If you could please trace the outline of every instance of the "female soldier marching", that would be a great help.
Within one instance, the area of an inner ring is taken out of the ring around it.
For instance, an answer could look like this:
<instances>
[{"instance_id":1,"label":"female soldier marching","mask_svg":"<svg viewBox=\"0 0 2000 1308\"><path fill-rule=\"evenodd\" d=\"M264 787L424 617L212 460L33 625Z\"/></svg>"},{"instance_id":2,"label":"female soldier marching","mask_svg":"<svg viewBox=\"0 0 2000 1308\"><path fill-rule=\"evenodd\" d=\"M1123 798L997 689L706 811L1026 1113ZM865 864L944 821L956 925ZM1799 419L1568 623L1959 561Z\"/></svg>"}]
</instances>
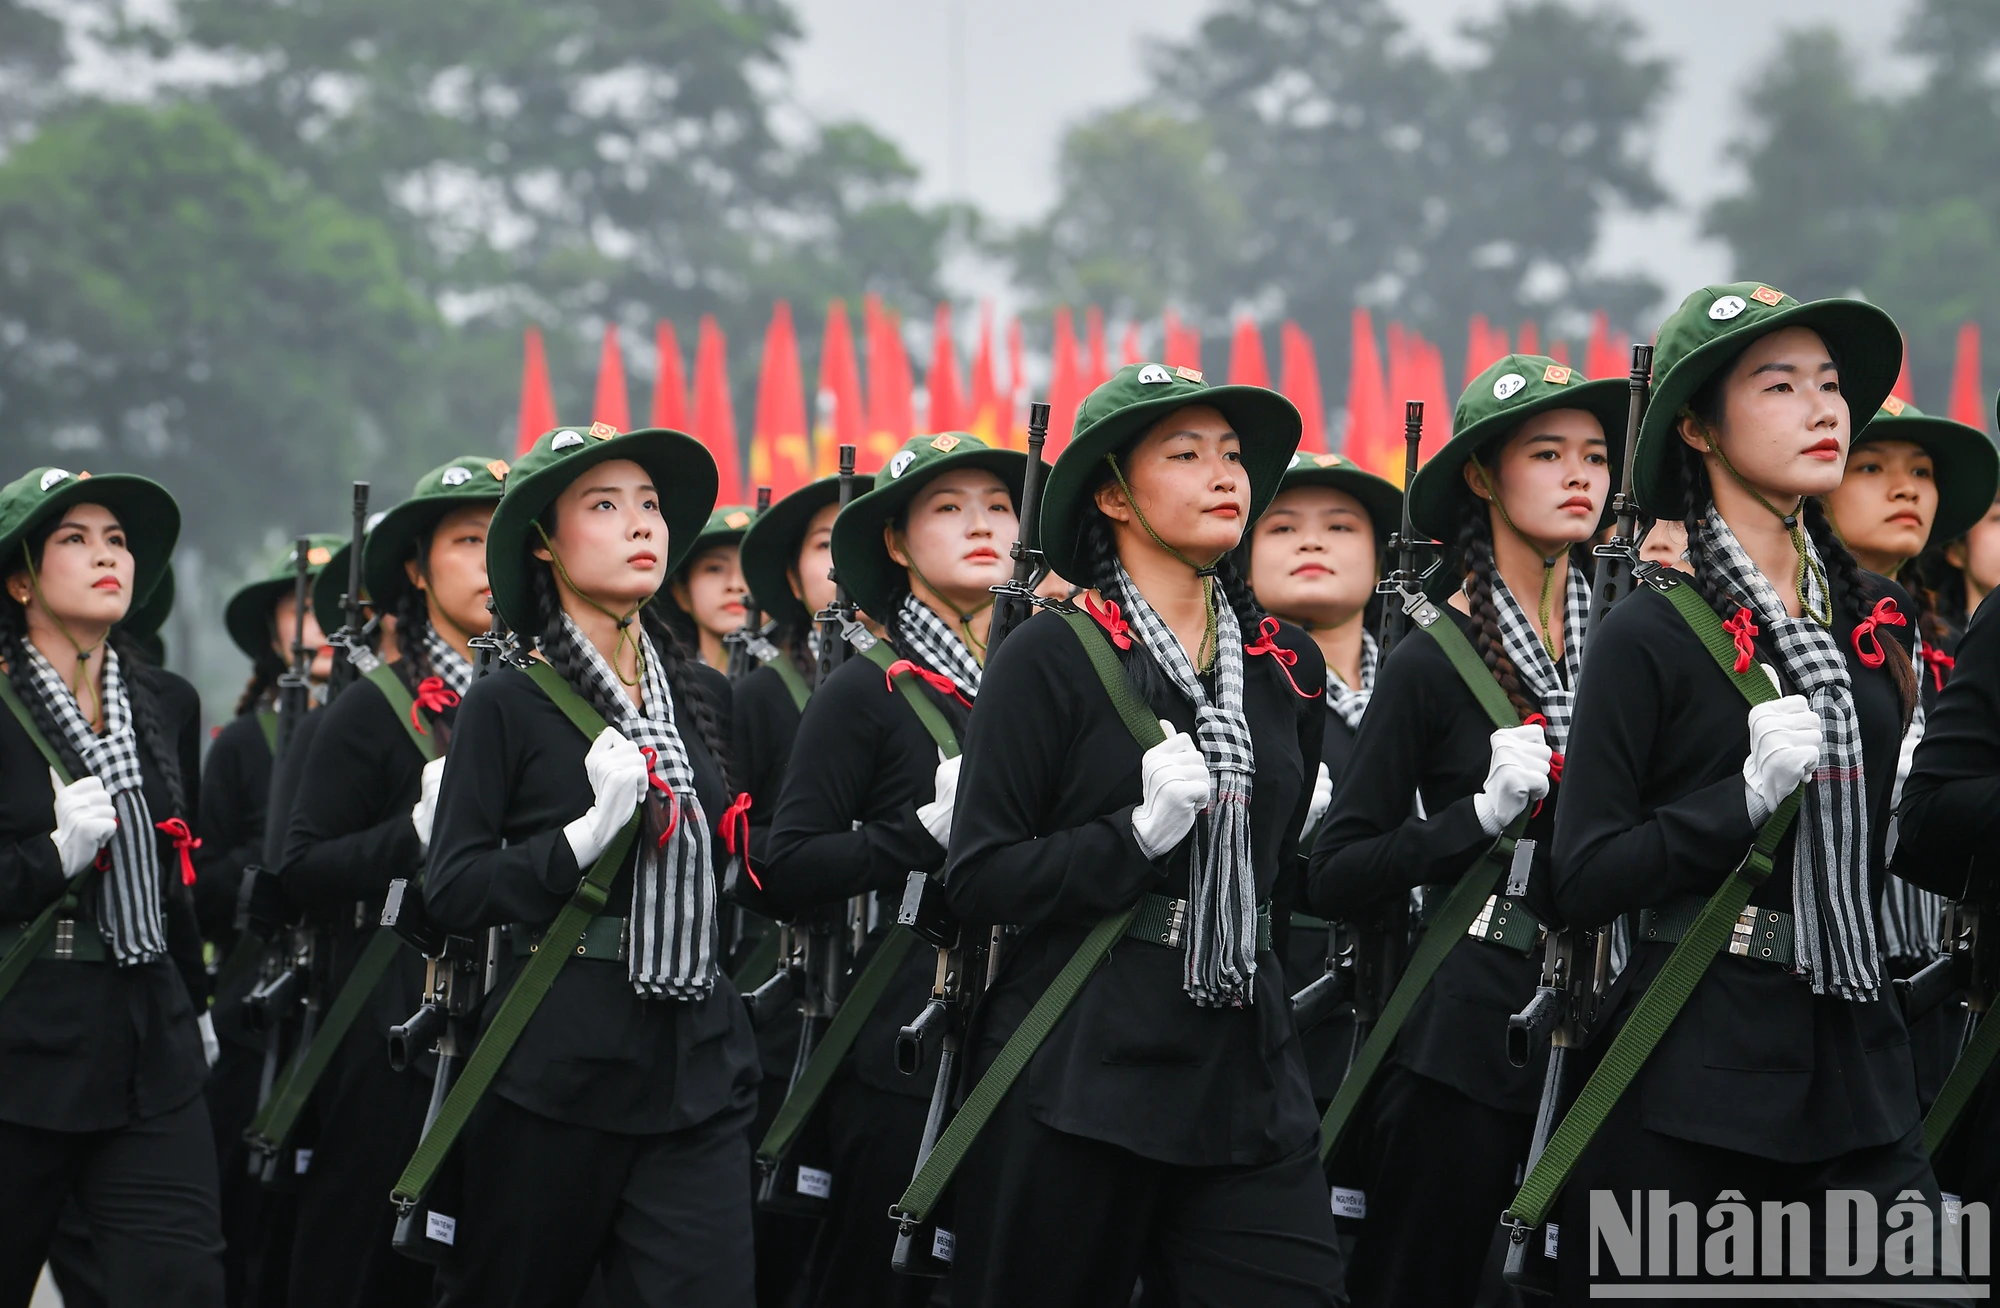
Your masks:
<instances>
[{"instance_id":1,"label":"female soldier marching","mask_svg":"<svg viewBox=\"0 0 2000 1308\"><path fill-rule=\"evenodd\" d=\"M804 709L772 830L764 882L772 898L791 915L837 910L855 896L873 900L874 947L856 962L864 968L880 948L907 949L818 1105L832 1174L830 1206L807 1270L809 1304L923 1304L934 1285L890 1270L896 1229L881 1219L909 1181L935 1076L935 1051L915 1076L898 1072L894 1051L897 1031L921 1012L934 982L937 956L894 927L895 907L911 872L935 873L943 866L957 772L956 743L980 686L995 585L1008 579L1026 458L958 432L914 437L892 458L869 493L853 500L833 522L832 561L850 599L882 623L887 641L834 670ZM908 697L919 697L933 709L926 720Z\"/></svg>"},{"instance_id":2,"label":"female soldier marching","mask_svg":"<svg viewBox=\"0 0 2000 1308\"><path fill-rule=\"evenodd\" d=\"M330 995L352 985L367 987L367 1004L346 1034L321 1032L341 1041L313 1096L319 1138L301 1189L290 1280L291 1305L428 1304L431 1269L391 1251L394 1212L380 1201L418 1143L430 1090L430 1059L418 1058L399 1072L385 1058L385 1038L423 1002L424 962L378 925L390 881L419 882L455 706L472 681L471 640L487 626L486 527L504 487L507 464L484 456L464 456L425 473L406 500L384 515L366 537L363 576L374 605L395 617L399 658L364 673L330 705L309 744L286 834L280 876L292 901L331 932Z\"/></svg>"},{"instance_id":3,"label":"female soldier marching","mask_svg":"<svg viewBox=\"0 0 2000 1308\"><path fill-rule=\"evenodd\" d=\"M1297 410L1261 387L1207 387L1198 371L1127 365L1087 398L1042 499L1042 544L1055 571L1090 588L1083 601L1098 623L1071 629L1069 616L1038 615L1015 632L984 678L980 708L967 740L946 883L953 908L967 924L1019 923L970 1045L974 1073L985 1072L1035 1001L1102 920L1136 913L1003 1097L957 1176L953 1304L1124 1304L1138 1276L1170 1302L1331 1304L1340 1265L1315 1147L1314 1109L1277 959L1268 949L1268 896L1309 815L1325 720L1321 654L1306 635L1262 615L1230 554L1275 493L1300 436ZM1129 727L1109 691L1138 696ZM1114 665L1099 676L1087 639Z\"/></svg>"},{"instance_id":4,"label":"female soldier marching","mask_svg":"<svg viewBox=\"0 0 2000 1308\"><path fill-rule=\"evenodd\" d=\"M657 601L669 626L689 649L697 651L702 662L718 671L728 671L729 656L726 639L743 627L748 589L740 561L740 543L754 516L749 506L720 506L710 514L686 558L659 593Z\"/></svg>"},{"instance_id":5,"label":"female soldier marching","mask_svg":"<svg viewBox=\"0 0 2000 1308\"><path fill-rule=\"evenodd\" d=\"M738 995L718 969L716 821L732 802L726 782L727 682L692 659L646 606L695 537L714 503L714 462L693 439L663 429L624 433L596 424L547 432L514 466L488 532L487 560L495 607L521 640L538 642L541 660L482 678L459 705L433 827L424 898L438 926L464 936L504 925L500 980L481 1011L482 1043L510 1035L493 1024L554 920L599 908L551 960L559 967L466 1123L458 1148L463 1184L451 1258L438 1270L442 1304L575 1304L595 1278L608 1305L753 1302L748 1147L744 1137L759 1077L754 1041Z\"/></svg>"},{"instance_id":6,"label":"female soldier marching","mask_svg":"<svg viewBox=\"0 0 2000 1308\"><path fill-rule=\"evenodd\" d=\"M1566 741L1583 653L1589 584L1570 556L1602 526L1616 469L1605 435L1623 419L1627 386L1617 381L1588 382L1543 355L1512 354L1469 383L1455 410L1453 438L1415 475L1409 512L1417 530L1446 542L1449 599L1435 623L1399 644L1384 668L1312 858L1309 904L1326 916L1359 917L1402 902L1414 886L1451 887L1475 876L1490 882L1483 909L1445 955L1398 1032L1378 1025L1369 1042L1388 1059L1374 1085L1352 1084L1328 1121L1338 1210L1362 1220L1347 1283L1356 1304L1470 1303L1491 1246L1495 1214L1526 1155L1547 1050L1519 1069L1506 1059L1506 1018L1527 1005L1537 987L1552 804L1546 803ZM1504 831L1535 852L1531 860L1489 858ZM1486 707L1497 684L1506 711ZM1375 1066L1365 1048L1358 1066Z\"/></svg>"},{"instance_id":7,"label":"female soldier marching","mask_svg":"<svg viewBox=\"0 0 2000 1308\"><path fill-rule=\"evenodd\" d=\"M109 1303L214 1305L224 1296L216 1160L202 1088L208 1070L187 985L169 957L170 939L194 941L192 835L186 821L196 810L199 705L188 683L106 644L115 624L158 583L178 535L179 511L165 490L144 478L37 468L0 490L0 566L8 595L0 608L0 647L7 712L0 715L0 1099L0 1302L25 1303L31 1295L56 1222L72 1196L84 1212Z\"/></svg>"},{"instance_id":8,"label":"female soldier marching","mask_svg":"<svg viewBox=\"0 0 2000 1308\"><path fill-rule=\"evenodd\" d=\"M1899 739L1914 703L1906 596L1890 581L1865 575L1835 536L1816 500L1838 487L1848 446L1890 389L1902 352L1897 328L1878 308L1852 301L1801 302L1754 282L1696 290L1662 326L1633 477L1640 502L1686 516L1689 573L1655 572L1592 633L1592 664L1615 672L1586 678L1578 701L1556 834L1553 889L1564 918L1585 925L1637 913L1634 953L1621 981L1636 996L1658 983L1674 941L1727 916L1728 946L1683 954L1700 978L1583 1152L1561 1200L1563 1234L1590 1232L1592 1192L1611 1192L1623 1218L1629 1192L1648 1191L1659 1222L1673 1203L1800 1203L1809 1209L1811 1263L1759 1259L1760 1272L1806 1279L1826 1273L1828 1191L1865 1190L1885 1211L1911 1190L1935 1213L1938 1192L1922 1147L1907 1032L1892 998L1871 911ZM1628 1269L1598 1261L1589 1236L1559 1242L1558 1300L1577 1303ZM1615 1077L1655 1027L1625 1023L1592 1077ZM1701 1274L1682 1259L1670 1275Z\"/></svg>"}]
</instances>

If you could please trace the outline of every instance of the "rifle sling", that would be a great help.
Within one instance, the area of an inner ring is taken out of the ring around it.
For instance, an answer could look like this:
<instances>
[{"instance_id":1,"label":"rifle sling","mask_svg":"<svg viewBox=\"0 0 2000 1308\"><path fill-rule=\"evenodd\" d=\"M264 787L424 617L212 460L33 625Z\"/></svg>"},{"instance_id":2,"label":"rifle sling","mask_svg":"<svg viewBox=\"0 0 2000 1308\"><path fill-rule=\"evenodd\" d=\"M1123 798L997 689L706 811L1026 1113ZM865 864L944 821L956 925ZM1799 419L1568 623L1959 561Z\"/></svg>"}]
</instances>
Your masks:
<instances>
[{"instance_id":1,"label":"rifle sling","mask_svg":"<svg viewBox=\"0 0 2000 1308\"><path fill-rule=\"evenodd\" d=\"M939 708L918 688L917 679L907 671L891 679L946 759L958 757L960 750L955 733ZM863 656L887 673L897 659L886 642L877 641L862 651Z\"/></svg>"},{"instance_id":2,"label":"rifle sling","mask_svg":"<svg viewBox=\"0 0 2000 1308\"><path fill-rule=\"evenodd\" d=\"M1803 799L1803 785L1787 797L1763 824L1749 853L1709 899L1636 1005L1532 1167L1502 1220L1520 1231L1542 1224L1579 1157L1679 1013L1714 959L1723 950L1752 891L1771 873L1774 852L1794 818ZM1743 697L1753 706L1778 697L1768 678L1754 668L1736 672L1734 645L1708 604L1672 570L1661 570L1646 577L1646 584L1666 595Z\"/></svg>"},{"instance_id":3,"label":"rifle sling","mask_svg":"<svg viewBox=\"0 0 2000 1308\"><path fill-rule=\"evenodd\" d=\"M928 1218L963 1158L1028 1062L1139 911L1139 902L1101 920L1091 930L1027 1014L941 1134L889 1215L911 1226ZM1143 751L1165 739L1158 720L1136 693L1098 623L1077 609L1057 610L1079 638L1112 704Z\"/></svg>"},{"instance_id":4,"label":"rifle sling","mask_svg":"<svg viewBox=\"0 0 2000 1308\"><path fill-rule=\"evenodd\" d=\"M561 947L540 949L531 956L504 998L392 1192L391 1200L400 1211L410 1211L427 1194L439 1168L474 1109L580 941L589 919L602 909L615 876L632 847L642 816L637 810L593 865L543 936L543 943L557 942ZM608 727L601 716L547 664L536 660L526 670L542 691L591 740Z\"/></svg>"},{"instance_id":5,"label":"rifle sling","mask_svg":"<svg viewBox=\"0 0 2000 1308\"><path fill-rule=\"evenodd\" d=\"M1320 1155L1325 1161L1338 1143L1411 1011L1453 948L1463 940L1489 898L1499 889L1531 811L1524 810L1458 880L1425 930L1406 967L1333 1098L1322 1121ZM1411 614L1418 627L1433 638L1497 729L1521 726L1514 707L1455 623L1438 607L1426 601Z\"/></svg>"},{"instance_id":6,"label":"rifle sling","mask_svg":"<svg viewBox=\"0 0 2000 1308\"><path fill-rule=\"evenodd\" d=\"M414 699L387 663L377 663L362 675L381 692L406 735L426 762L434 761L439 757L436 738L421 730L416 723Z\"/></svg>"},{"instance_id":7,"label":"rifle sling","mask_svg":"<svg viewBox=\"0 0 2000 1308\"><path fill-rule=\"evenodd\" d=\"M763 665L772 669L790 694L796 709L803 712L812 692L789 655L781 652L778 657L761 661Z\"/></svg>"},{"instance_id":8,"label":"rifle sling","mask_svg":"<svg viewBox=\"0 0 2000 1308\"><path fill-rule=\"evenodd\" d=\"M1947 1140L1976 1089L1984 1079L2000 1050L2000 1023L1989 1009L1972 1037L1960 1053L1924 1120L1923 1127L1924 1143L1927 1154L1934 1156Z\"/></svg>"},{"instance_id":9,"label":"rifle sling","mask_svg":"<svg viewBox=\"0 0 2000 1308\"><path fill-rule=\"evenodd\" d=\"M282 1086L275 1088L265 1106L246 1129L244 1137L255 1149L274 1154L284 1147L316 1085L397 955L401 941L390 928L377 927L308 1045L296 1059Z\"/></svg>"},{"instance_id":10,"label":"rifle sling","mask_svg":"<svg viewBox=\"0 0 2000 1308\"><path fill-rule=\"evenodd\" d=\"M11 948L0 959L0 1002L3 1002L54 934L57 919L72 916L77 911L83 894L98 874L93 866L70 879L61 895L32 919ZM58 754L36 726L29 711L16 694L9 678L0 674L0 699L63 785L72 784L73 780Z\"/></svg>"}]
</instances>

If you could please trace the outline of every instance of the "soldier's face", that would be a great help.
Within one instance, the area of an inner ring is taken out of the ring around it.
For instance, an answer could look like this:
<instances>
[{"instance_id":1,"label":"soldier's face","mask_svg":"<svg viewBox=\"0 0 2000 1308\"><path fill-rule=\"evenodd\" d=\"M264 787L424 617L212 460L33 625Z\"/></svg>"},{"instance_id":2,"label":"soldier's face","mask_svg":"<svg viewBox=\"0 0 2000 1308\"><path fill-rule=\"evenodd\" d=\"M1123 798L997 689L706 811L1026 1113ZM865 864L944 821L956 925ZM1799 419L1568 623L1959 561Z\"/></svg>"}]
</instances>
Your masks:
<instances>
[{"instance_id":1,"label":"soldier's face","mask_svg":"<svg viewBox=\"0 0 2000 1308\"><path fill-rule=\"evenodd\" d=\"M588 469L557 497L555 525L548 538L563 566L555 571L560 588L573 591L615 613L624 613L652 598L664 581L668 532L650 474L631 460L609 460ZM551 561L550 548L537 544L532 551L539 560Z\"/></svg>"},{"instance_id":2,"label":"soldier's face","mask_svg":"<svg viewBox=\"0 0 2000 1308\"><path fill-rule=\"evenodd\" d=\"M1129 549L1156 549L1139 516L1174 550L1205 567L1238 545L1248 525L1251 484L1242 464L1240 438L1223 414L1209 406L1191 406L1175 411L1137 440L1120 465L1130 497L1114 478L1098 488L1096 505L1115 525L1121 556Z\"/></svg>"},{"instance_id":3,"label":"soldier's face","mask_svg":"<svg viewBox=\"0 0 2000 1308\"><path fill-rule=\"evenodd\" d=\"M25 605L31 623L53 621L98 632L122 620L131 605L135 564L124 530L110 510L96 504L78 504L65 509L44 539L34 577L23 567L8 577L8 592L15 602Z\"/></svg>"},{"instance_id":4,"label":"soldier's face","mask_svg":"<svg viewBox=\"0 0 2000 1308\"><path fill-rule=\"evenodd\" d=\"M334 652L312 610L308 604L303 627L303 645L313 653L309 666L309 679L316 683L324 683L330 676L334 659ZM291 643L297 632L295 628L296 600L291 592L280 594L274 609L273 648L288 667L293 657Z\"/></svg>"},{"instance_id":5,"label":"soldier's face","mask_svg":"<svg viewBox=\"0 0 2000 1308\"><path fill-rule=\"evenodd\" d=\"M1250 582L1260 604L1273 614L1319 628L1339 626L1365 609L1377 578L1376 540L1370 515L1355 496L1328 486L1301 486L1280 492L1253 528L1250 558Z\"/></svg>"},{"instance_id":6,"label":"soldier's face","mask_svg":"<svg viewBox=\"0 0 2000 1308\"><path fill-rule=\"evenodd\" d=\"M990 587L1006 581L1012 571L1010 552L1019 532L1011 492L997 475L980 469L958 469L940 474L918 491L910 504L903 529L885 528L890 556L922 577L912 577L913 590L928 584L963 612L990 601Z\"/></svg>"},{"instance_id":7,"label":"soldier's face","mask_svg":"<svg viewBox=\"0 0 2000 1308\"><path fill-rule=\"evenodd\" d=\"M425 568L420 570L413 559L405 565L412 583L425 591L435 626L443 626L437 620L440 613L452 627L468 635L478 635L491 625L485 603L491 592L486 569L486 538L493 510L490 506L465 506L452 511L441 519L431 534Z\"/></svg>"},{"instance_id":8,"label":"soldier's face","mask_svg":"<svg viewBox=\"0 0 2000 1308\"><path fill-rule=\"evenodd\" d=\"M1939 500L1932 459L1919 445L1902 440L1868 441L1850 450L1841 484L1825 497L1824 506L1839 536L1865 569L1892 576L1901 564L1920 553L1927 543Z\"/></svg>"},{"instance_id":9,"label":"soldier's face","mask_svg":"<svg viewBox=\"0 0 2000 1308\"><path fill-rule=\"evenodd\" d=\"M1721 386L1721 410L1716 429L1708 432L1692 415L1681 419L1681 439L1705 454L1712 487L1733 480L1717 455L1707 450L1711 439L1739 475L1769 499L1781 501L1834 492L1842 479L1852 427L1847 401L1841 392L1839 369L1820 336L1809 328L1793 327L1770 333L1751 344L1731 367Z\"/></svg>"},{"instance_id":10,"label":"soldier's face","mask_svg":"<svg viewBox=\"0 0 2000 1308\"><path fill-rule=\"evenodd\" d=\"M740 566L738 546L718 545L701 551L685 566L682 576L673 583L674 601L693 618L698 627L712 636L721 637L742 628L748 589Z\"/></svg>"},{"instance_id":11,"label":"soldier's face","mask_svg":"<svg viewBox=\"0 0 2000 1308\"><path fill-rule=\"evenodd\" d=\"M817 511L809 521L802 539L798 556L788 578L794 594L811 615L827 610L835 598L836 588L831 576L831 558L830 545L832 526L839 509L838 503L830 503Z\"/></svg>"},{"instance_id":12,"label":"soldier's face","mask_svg":"<svg viewBox=\"0 0 2000 1308\"><path fill-rule=\"evenodd\" d=\"M1611 487L1605 436L1597 419L1585 410L1561 409L1530 417L1498 448L1482 482L1478 469L1468 462L1465 475L1474 494L1489 500L1497 496L1515 527L1546 552L1589 539L1595 533ZM1496 511L1493 528L1496 538L1508 530Z\"/></svg>"}]
</instances>

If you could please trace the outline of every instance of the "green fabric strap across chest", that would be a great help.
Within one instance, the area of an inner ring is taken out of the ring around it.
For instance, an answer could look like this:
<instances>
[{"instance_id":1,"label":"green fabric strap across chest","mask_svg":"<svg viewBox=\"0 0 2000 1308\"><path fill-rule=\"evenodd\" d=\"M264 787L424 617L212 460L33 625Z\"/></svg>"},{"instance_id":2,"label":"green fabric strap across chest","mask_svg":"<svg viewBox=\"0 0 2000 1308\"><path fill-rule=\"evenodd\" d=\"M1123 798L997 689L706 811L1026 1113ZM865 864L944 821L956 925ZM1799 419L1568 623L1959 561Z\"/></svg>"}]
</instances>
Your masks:
<instances>
[{"instance_id":1,"label":"green fabric strap across chest","mask_svg":"<svg viewBox=\"0 0 2000 1308\"><path fill-rule=\"evenodd\" d=\"M1451 951L1464 939L1487 903L1499 888L1530 815L1525 810L1497 837L1493 845L1459 879L1437 910L1334 1096L1321 1123L1321 1160L1332 1153L1389 1053L1411 1011ZM1522 725L1513 705L1457 626L1444 610L1427 601L1411 614L1416 626L1428 634L1437 644L1497 729Z\"/></svg>"},{"instance_id":2,"label":"green fabric strap across chest","mask_svg":"<svg viewBox=\"0 0 2000 1308\"><path fill-rule=\"evenodd\" d=\"M1142 906L1138 904L1100 920L1092 929L1012 1034L938 1139L890 1216L911 1227L928 1218L966 1153L1021 1072L1118 939L1122 938ZM1116 711L1143 751L1165 739L1158 720L1135 691L1099 625L1081 611L1058 610L1078 638Z\"/></svg>"},{"instance_id":3,"label":"green fabric strap across chest","mask_svg":"<svg viewBox=\"0 0 2000 1308\"><path fill-rule=\"evenodd\" d=\"M763 665L772 669L789 692L796 709L802 713L811 696L811 689L788 654L781 652L777 657L762 661Z\"/></svg>"},{"instance_id":4,"label":"green fabric strap across chest","mask_svg":"<svg viewBox=\"0 0 2000 1308\"><path fill-rule=\"evenodd\" d=\"M946 758L958 757L960 749L956 735L941 710L919 688L915 677L906 673L890 678ZM895 660L895 656L886 642L877 641L862 653L887 674Z\"/></svg>"},{"instance_id":5,"label":"green fabric strap across chest","mask_svg":"<svg viewBox=\"0 0 2000 1308\"><path fill-rule=\"evenodd\" d=\"M513 983L391 1194L392 1203L406 1213L422 1200L464 1125L583 936L590 918L603 909L612 883L637 838L641 815L637 810L593 865L542 937L544 946L533 954ZM529 665L526 673L587 739L594 740L608 725L548 664L537 661Z\"/></svg>"},{"instance_id":6,"label":"green fabric strap across chest","mask_svg":"<svg viewBox=\"0 0 2000 1308\"><path fill-rule=\"evenodd\" d=\"M415 713L415 701L400 679L387 664L378 664L363 675L380 691L404 732L426 762L434 761L439 757L435 737L419 729Z\"/></svg>"},{"instance_id":7,"label":"green fabric strap across chest","mask_svg":"<svg viewBox=\"0 0 2000 1308\"><path fill-rule=\"evenodd\" d=\"M32 920L0 961L0 1004L54 935L58 919L73 916L77 910L83 893L97 875L94 866L70 879L62 894ZM16 694L9 678L0 674L0 699L63 786L74 782L56 751L35 724L32 715Z\"/></svg>"},{"instance_id":8,"label":"green fabric strap across chest","mask_svg":"<svg viewBox=\"0 0 2000 1308\"><path fill-rule=\"evenodd\" d=\"M1804 787L1794 790L1763 824L1750 851L1706 903L1633 1010L1529 1172L1503 1220L1525 1231L1543 1223L1580 1155L1680 1012L1705 972L1727 944L1752 891L1772 872L1774 853L1798 811ZM1778 693L1755 664L1738 673L1734 645L1711 606L1678 573L1661 569L1644 578L1646 584L1667 597L1744 699L1753 706L1777 698Z\"/></svg>"},{"instance_id":9,"label":"green fabric strap across chest","mask_svg":"<svg viewBox=\"0 0 2000 1308\"><path fill-rule=\"evenodd\" d=\"M278 714L271 710L259 710L255 715L268 751L275 757L277 749L278 727Z\"/></svg>"}]
</instances>

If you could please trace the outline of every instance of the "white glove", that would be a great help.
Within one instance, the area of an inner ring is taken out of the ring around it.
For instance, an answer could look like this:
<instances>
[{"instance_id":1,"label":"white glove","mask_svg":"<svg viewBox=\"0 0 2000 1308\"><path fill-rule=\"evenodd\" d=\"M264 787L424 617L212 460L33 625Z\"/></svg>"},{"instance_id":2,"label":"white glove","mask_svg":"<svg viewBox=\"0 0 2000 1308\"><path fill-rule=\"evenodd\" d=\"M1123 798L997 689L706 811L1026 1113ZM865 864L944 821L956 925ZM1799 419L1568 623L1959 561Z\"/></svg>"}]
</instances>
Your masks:
<instances>
[{"instance_id":1,"label":"white glove","mask_svg":"<svg viewBox=\"0 0 2000 1308\"><path fill-rule=\"evenodd\" d=\"M1822 744L1821 723L1803 695L1790 695L1750 707L1747 715L1750 749L1742 768L1750 820L1761 825L1811 772L1819 760Z\"/></svg>"},{"instance_id":2,"label":"white glove","mask_svg":"<svg viewBox=\"0 0 2000 1308\"><path fill-rule=\"evenodd\" d=\"M586 869L605 851L637 807L647 788L648 768L638 746L614 728L608 728L597 736L585 758L586 774L593 790L594 804L585 814L567 824L562 831L580 868Z\"/></svg>"},{"instance_id":3,"label":"white glove","mask_svg":"<svg viewBox=\"0 0 2000 1308\"><path fill-rule=\"evenodd\" d=\"M1474 808L1484 833L1494 837L1532 804L1546 797L1550 789L1549 772L1552 754L1541 725L1526 725L1496 730L1489 736L1489 769L1482 791L1474 795Z\"/></svg>"},{"instance_id":4,"label":"white glove","mask_svg":"<svg viewBox=\"0 0 2000 1308\"><path fill-rule=\"evenodd\" d=\"M220 1050L219 1040L215 1032L211 1012L204 1011L196 1020L205 1060L209 1067L213 1068L219 1060Z\"/></svg>"},{"instance_id":5,"label":"white glove","mask_svg":"<svg viewBox=\"0 0 2000 1308\"><path fill-rule=\"evenodd\" d=\"M1330 772L1326 764L1322 761L1318 766L1307 817L1300 833L1302 839L1316 828L1330 806L1333 790Z\"/></svg>"},{"instance_id":6,"label":"white glove","mask_svg":"<svg viewBox=\"0 0 2000 1308\"><path fill-rule=\"evenodd\" d=\"M92 865L100 848L110 839L118 824L113 803L98 777L88 776L65 786L51 768L49 775L54 792L55 828L50 837L56 848L65 877L74 878Z\"/></svg>"},{"instance_id":7,"label":"white glove","mask_svg":"<svg viewBox=\"0 0 2000 1308\"><path fill-rule=\"evenodd\" d=\"M1132 815L1133 832L1141 849L1149 858L1157 859L1178 845L1191 829L1198 814L1212 801L1211 781L1205 761L1191 737L1163 718L1160 723L1167 739L1145 751L1142 760L1142 801Z\"/></svg>"},{"instance_id":8,"label":"white glove","mask_svg":"<svg viewBox=\"0 0 2000 1308\"><path fill-rule=\"evenodd\" d=\"M440 782L445 760L440 758L426 763L421 772L420 797L411 812L412 824L423 848L427 851L430 843Z\"/></svg>"},{"instance_id":9,"label":"white glove","mask_svg":"<svg viewBox=\"0 0 2000 1308\"><path fill-rule=\"evenodd\" d=\"M917 807L917 817L935 842L941 847L948 847L957 784L962 755L940 761L935 772L935 800Z\"/></svg>"}]
</instances>

